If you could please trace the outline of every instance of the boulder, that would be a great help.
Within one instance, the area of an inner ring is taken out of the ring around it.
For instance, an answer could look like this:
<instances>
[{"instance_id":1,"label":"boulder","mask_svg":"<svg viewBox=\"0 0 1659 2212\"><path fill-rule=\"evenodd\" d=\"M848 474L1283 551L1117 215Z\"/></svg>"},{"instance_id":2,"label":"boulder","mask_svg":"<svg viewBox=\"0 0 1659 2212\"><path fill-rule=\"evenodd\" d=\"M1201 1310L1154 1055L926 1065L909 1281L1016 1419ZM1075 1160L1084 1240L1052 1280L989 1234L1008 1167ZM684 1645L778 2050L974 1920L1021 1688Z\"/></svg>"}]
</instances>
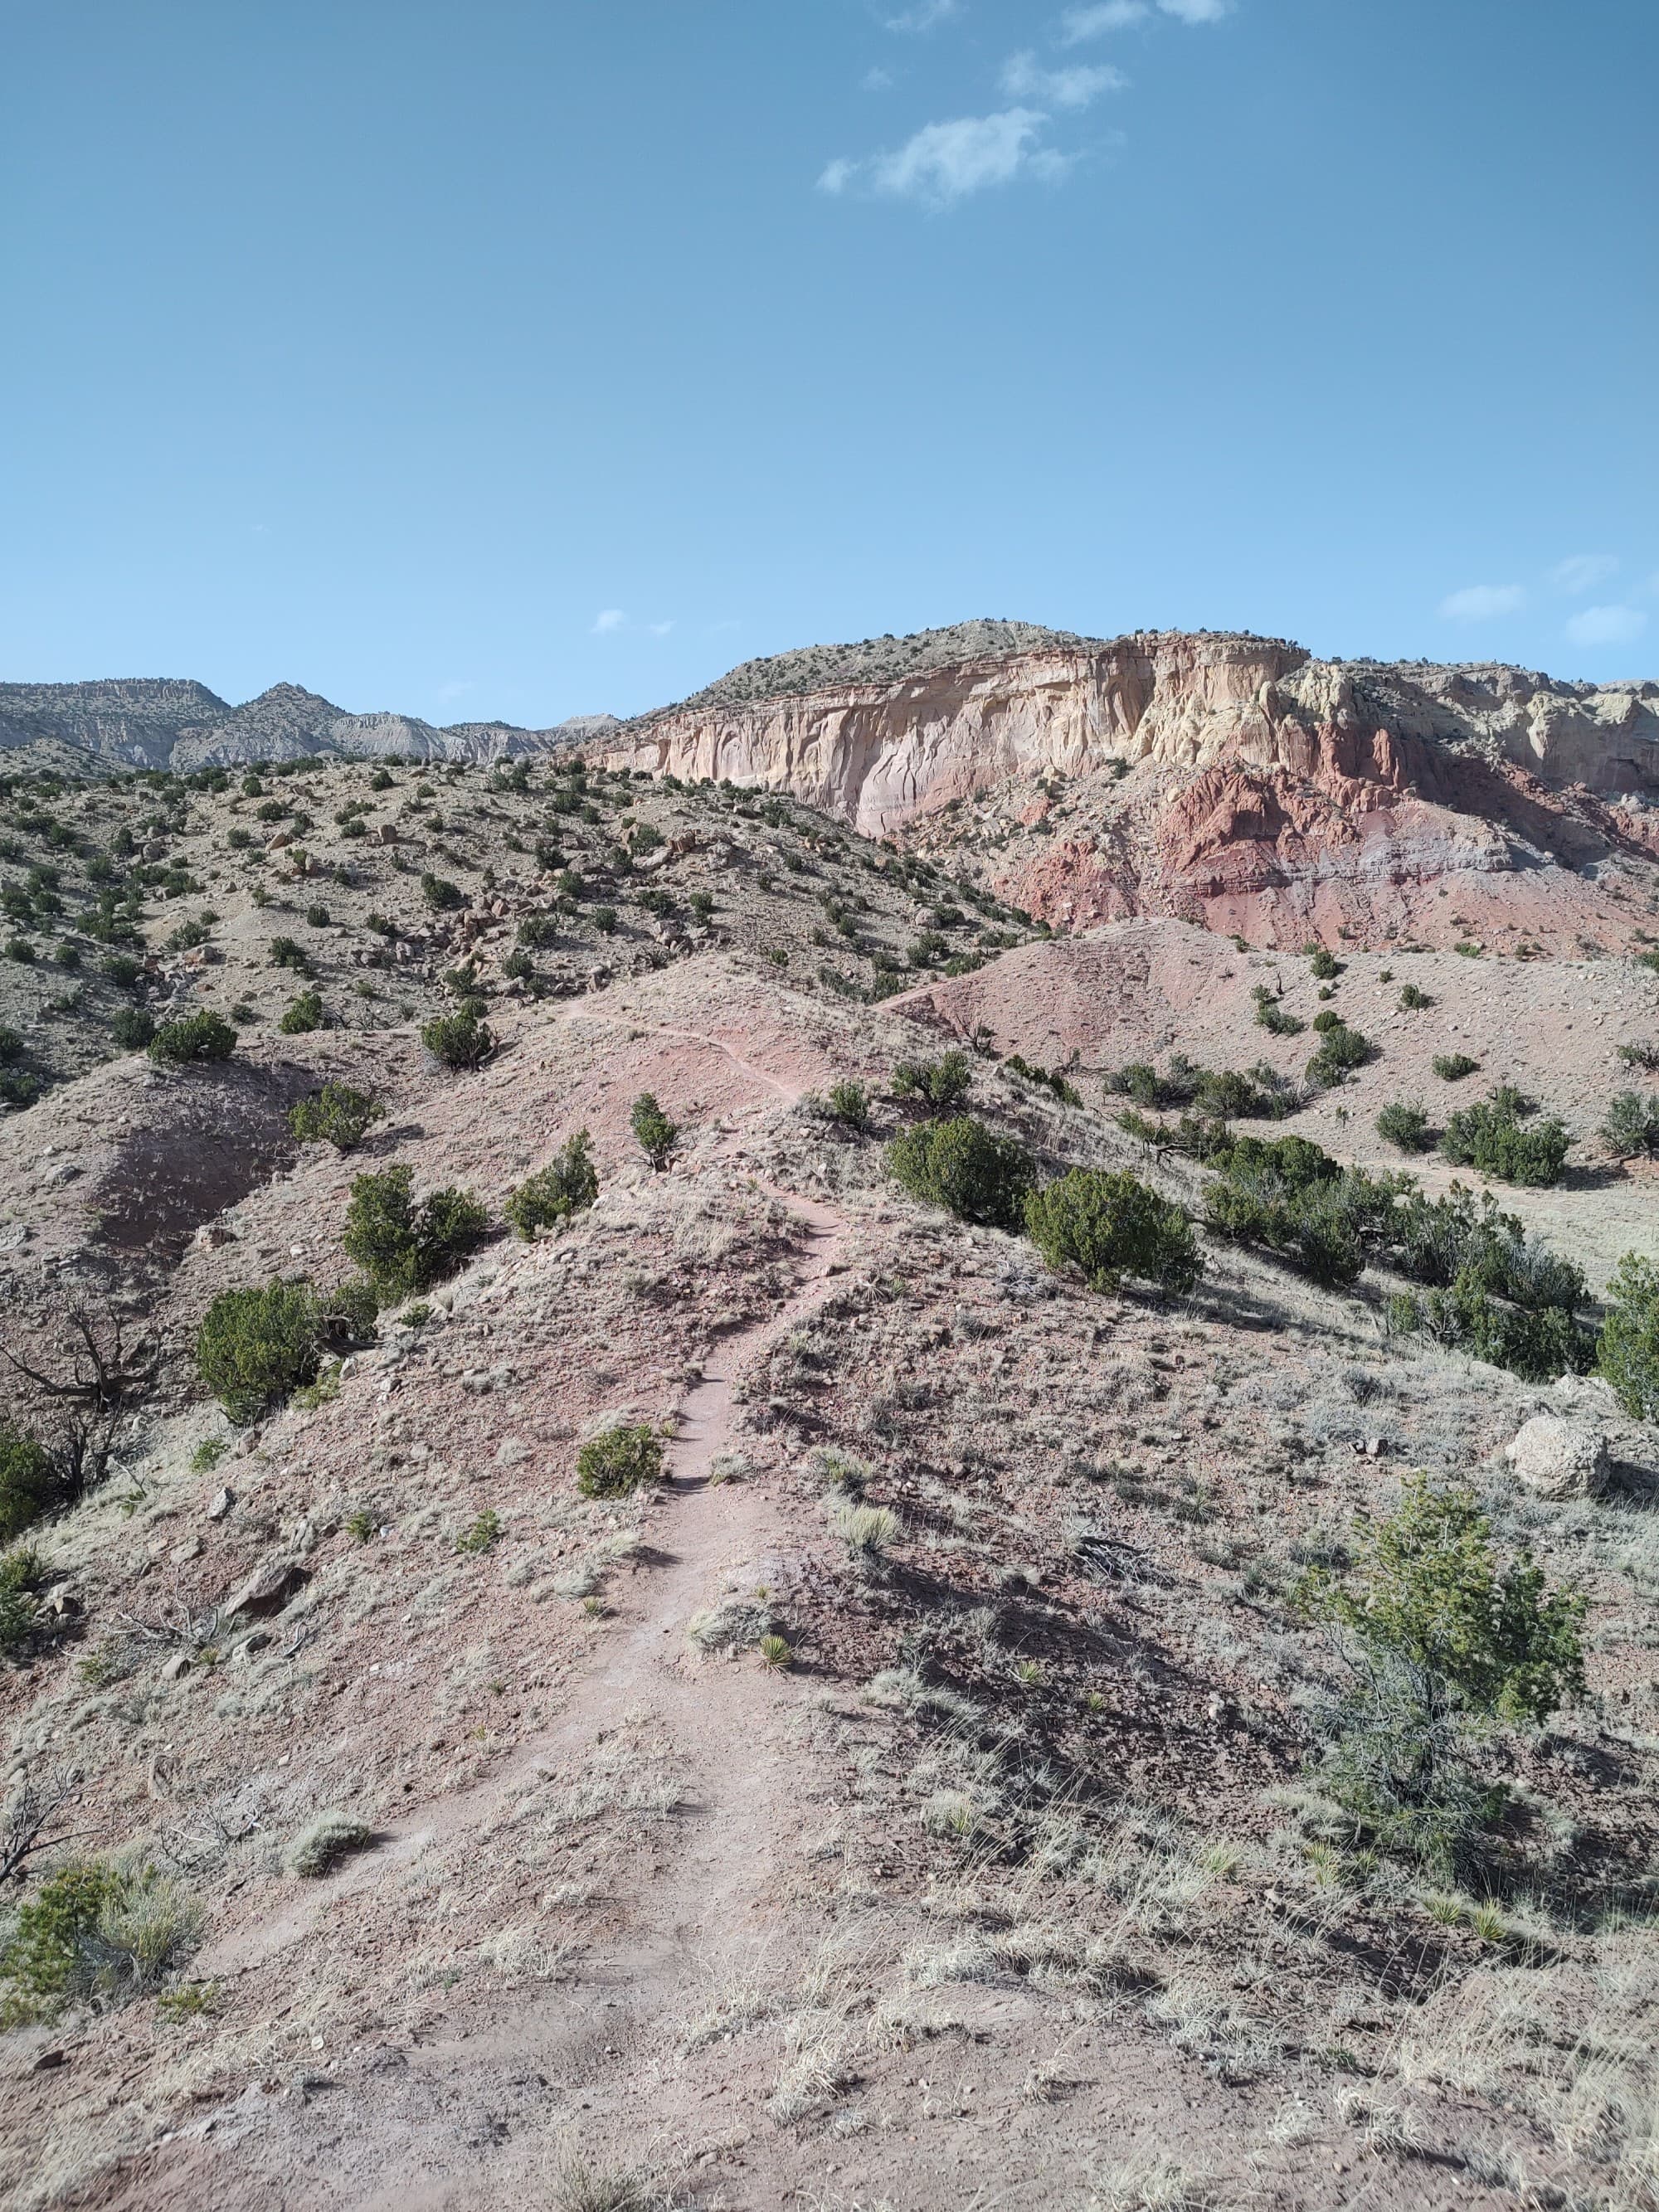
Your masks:
<instances>
[{"instance_id":1,"label":"boulder","mask_svg":"<svg viewBox=\"0 0 1659 2212\"><path fill-rule=\"evenodd\" d=\"M279 1557L264 1562L243 1584L226 1599L223 1609L228 1613L251 1619L276 1613L309 1578L307 1571L291 1558Z\"/></svg>"},{"instance_id":2,"label":"boulder","mask_svg":"<svg viewBox=\"0 0 1659 2212\"><path fill-rule=\"evenodd\" d=\"M1505 1455L1519 1483L1540 1497L1558 1500L1598 1496L1605 1489L1610 1472L1610 1457L1606 1433L1587 1422L1552 1413L1539 1413L1526 1422L1506 1448Z\"/></svg>"}]
</instances>

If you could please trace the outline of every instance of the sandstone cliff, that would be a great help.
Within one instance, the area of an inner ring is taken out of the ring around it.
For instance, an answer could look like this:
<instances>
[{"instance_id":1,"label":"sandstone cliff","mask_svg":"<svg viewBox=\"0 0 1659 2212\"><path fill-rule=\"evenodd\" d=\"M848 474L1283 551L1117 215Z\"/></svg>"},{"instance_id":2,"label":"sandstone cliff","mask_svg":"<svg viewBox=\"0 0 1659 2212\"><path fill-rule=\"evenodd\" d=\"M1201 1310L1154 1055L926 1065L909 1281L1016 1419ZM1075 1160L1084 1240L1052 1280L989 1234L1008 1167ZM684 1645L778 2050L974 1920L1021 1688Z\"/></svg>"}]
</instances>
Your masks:
<instances>
[{"instance_id":1,"label":"sandstone cliff","mask_svg":"<svg viewBox=\"0 0 1659 2212\"><path fill-rule=\"evenodd\" d=\"M1510 668L1317 662L1293 643L1249 636L1164 632L1101 642L1044 635L1021 650L950 659L935 642L919 672L800 690L793 665L769 696L761 663L726 696L720 688L629 726L602 754L609 764L787 791L871 834L982 854L984 873L1040 916L1071 928L1136 913L1172 914L1270 942L1319 935L1465 937L1478 927L1568 938L1630 933L1594 874L1606 861L1652 860L1659 838L1659 684L1578 685ZM1443 915L1427 907L1455 880L1461 895ZM1069 787L1064 812L1054 809L1057 780Z\"/></svg>"}]
</instances>

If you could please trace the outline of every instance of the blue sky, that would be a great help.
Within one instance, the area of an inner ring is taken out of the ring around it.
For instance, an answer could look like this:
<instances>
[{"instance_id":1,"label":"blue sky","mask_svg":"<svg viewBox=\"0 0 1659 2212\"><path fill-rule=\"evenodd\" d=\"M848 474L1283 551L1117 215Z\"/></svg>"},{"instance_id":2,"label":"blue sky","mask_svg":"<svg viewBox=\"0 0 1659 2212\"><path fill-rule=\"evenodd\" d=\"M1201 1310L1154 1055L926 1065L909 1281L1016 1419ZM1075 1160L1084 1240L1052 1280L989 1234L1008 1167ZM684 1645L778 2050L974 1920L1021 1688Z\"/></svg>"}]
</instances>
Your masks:
<instances>
[{"instance_id":1,"label":"blue sky","mask_svg":"<svg viewBox=\"0 0 1659 2212\"><path fill-rule=\"evenodd\" d=\"M195 675L234 699L290 678L352 708L532 722L674 698L751 653L995 614L1108 635L1142 626L1247 627L1337 653L1507 659L1577 677L1659 673L1658 151L1651 125L1659 9L1631 0L0 0L8 119L0 161L0 676Z\"/></svg>"}]
</instances>

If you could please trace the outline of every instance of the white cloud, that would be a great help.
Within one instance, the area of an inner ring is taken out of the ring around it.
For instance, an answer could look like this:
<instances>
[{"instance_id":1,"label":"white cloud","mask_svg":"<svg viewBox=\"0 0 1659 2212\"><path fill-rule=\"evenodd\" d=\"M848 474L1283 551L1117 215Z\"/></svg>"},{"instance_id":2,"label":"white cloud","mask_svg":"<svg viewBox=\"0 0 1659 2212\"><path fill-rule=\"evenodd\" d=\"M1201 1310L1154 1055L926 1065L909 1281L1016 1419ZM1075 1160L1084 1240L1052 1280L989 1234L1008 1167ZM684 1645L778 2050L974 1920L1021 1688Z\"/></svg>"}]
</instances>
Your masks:
<instances>
[{"instance_id":1,"label":"white cloud","mask_svg":"<svg viewBox=\"0 0 1659 2212\"><path fill-rule=\"evenodd\" d=\"M862 81L862 88L866 92L875 94L887 91L892 88L894 79L890 72L879 67L872 67L866 75Z\"/></svg>"},{"instance_id":2,"label":"white cloud","mask_svg":"<svg viewBox=\"0 0 1659 2212\"><path fill-rule=\"evenodd\" d=\"M1052 70L1041 66L1031 52L1017 52L1005 64L1001 75L1001 89L1012 99L1037 100L1065 109L1083 109L1104 91L1120 89L1128 82L1119 70L1109 66L1075 66Z\"/></svg>"},{"instance_id":3,"label":"white cloud","mask_svg":"<svg viewBox=\"0 0 1659 2212\"><path fill-rule=\"evenodd\" d=\"M1518 611L1525 604L1526 592L1519 586L1494 586L1483 585L1463 588L1442 599L1438 611L1443 618L1459 623L1475 623L1491 620Z\"/></svg>"},{"instance_id":4,"label":"white cloud","mask_svg":"<svg viewBox=\"0 0 1659 2212\"><path fill-rule=\"evenodd\" d=\"M1616 573L1620 563L1615 556L1606 555L1579 555L1562 562L1551 572L1550 581L1559 590L1575 596L1589 591Z\"/></svg>"},{"instance_id":5,"label":"white cloud","mask_svg":"<svg viewBox=\"0 0 1659 2212\"><path fill-rule=\"evenodd\" d=\"M1645 611L1624 605L1589 606L1569 620L1565 629L1569 641L1583 647L1620 644L1634 640L1647 626L1649 617Z\"/></svg>"},{"instance_id":6,"label":"white cloud","mask_svg":"<svg viewBox=\"0 0 1659 2212\"><path fill-rule=\"evenodd\" d=\"M859 161L839 159L830 163L818 179L819 190L840 195L855 180L864 179L872 191L888 197L913 199L935 210L945 210L974 192L1026 177L1054 181L1070 166L1069 158L1038 143L1048 117L1041 111L1016 107L988 116L963 118L923 126L902 148Z\"/></svg>"},{"instance_id":7,"label":"white cloud","mask_svg":"<svg viewBox=\"0 0 1659 2212\"><path fill-rule=\"evenodd\" d=\"M675 626L673 619L649 623L646 626L650 635L658 637L666 636Z\"/></svg>"},{"instance_id":8,"label":"white cloud","mask_svg":"<svg viewBox=\"0 0 1659 2212\"><path fill-rule=\"evenodd\" d=\"M1069 8L1061 17L1060 42L1065 45L1075 45L1135 24L1146 19L1150 10L1146 0L1100 0L1100 4Z\"/></svg>"},{"instance_id":9,"label":"white cloud","mask_svg":"<svg viewBox=\"0 0 1659 2212\"><path fill-rule=\"evenodd\" d=\"M619 609L611 608L602 611L598 614L592 626L592 635L601 635L613 633L623 628L625 621L624 611Z\"/></svg>"},{"instance_id":10,"label":"white cloud","mask_svg":"<svg viewBox=\"0 0 1659 2212\"><path fill-rule=\"evenodd\" d=\"M952 18L959 12L959 0L917 0L917 3L897 15L884 18L884 27L890 32L902 34L912 34L924 33Z\"/></svg>"},{"instance_id":11,"label":"white cloud","mask_svg":"<svg viewBox=\"0 0 1659 2212\"><path fill-rule=\"evenodd\" d=\"M1231 0L1158 0L1158 5L1162 11L1189 24L1208 23L1221 20L1231 10Z\"/></svg>"}]
</instances>

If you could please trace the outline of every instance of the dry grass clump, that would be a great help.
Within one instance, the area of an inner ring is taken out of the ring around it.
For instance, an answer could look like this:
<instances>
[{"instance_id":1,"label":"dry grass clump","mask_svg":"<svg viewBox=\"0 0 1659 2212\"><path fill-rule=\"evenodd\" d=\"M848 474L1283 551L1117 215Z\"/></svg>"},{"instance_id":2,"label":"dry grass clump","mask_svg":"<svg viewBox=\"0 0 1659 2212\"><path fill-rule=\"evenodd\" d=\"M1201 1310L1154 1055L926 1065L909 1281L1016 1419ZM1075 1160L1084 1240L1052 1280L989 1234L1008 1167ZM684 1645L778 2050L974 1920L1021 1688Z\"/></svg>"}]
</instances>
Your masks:
<instances>
[{"instance_id":1,"label":"dry grass clump","mask_svg":"<svg viewBox=\"0 0 1659 2212\"><path fill-rule=\"evenodd\" d=\"M772 1607L763 1601L738 1599L696 1613L687 1625L687 1637L703 1652L728 1654L757 1647L776 1634L779 1621Z\"/></svg>"},{"instance_id":2,"label":"dry grass clump","mask_svg":"<svg viewBox=\"0 0 1659 2212\"><path fill-rule=\"evenodd\" d=\"M293 1838L283 1850L283 1870L296 1877L317 1877L330 1872L343 1857L364 1847L370 1841L371 1831L365 1823L336 1808L320 1813Z\"/></svg>"}]
</instances>

